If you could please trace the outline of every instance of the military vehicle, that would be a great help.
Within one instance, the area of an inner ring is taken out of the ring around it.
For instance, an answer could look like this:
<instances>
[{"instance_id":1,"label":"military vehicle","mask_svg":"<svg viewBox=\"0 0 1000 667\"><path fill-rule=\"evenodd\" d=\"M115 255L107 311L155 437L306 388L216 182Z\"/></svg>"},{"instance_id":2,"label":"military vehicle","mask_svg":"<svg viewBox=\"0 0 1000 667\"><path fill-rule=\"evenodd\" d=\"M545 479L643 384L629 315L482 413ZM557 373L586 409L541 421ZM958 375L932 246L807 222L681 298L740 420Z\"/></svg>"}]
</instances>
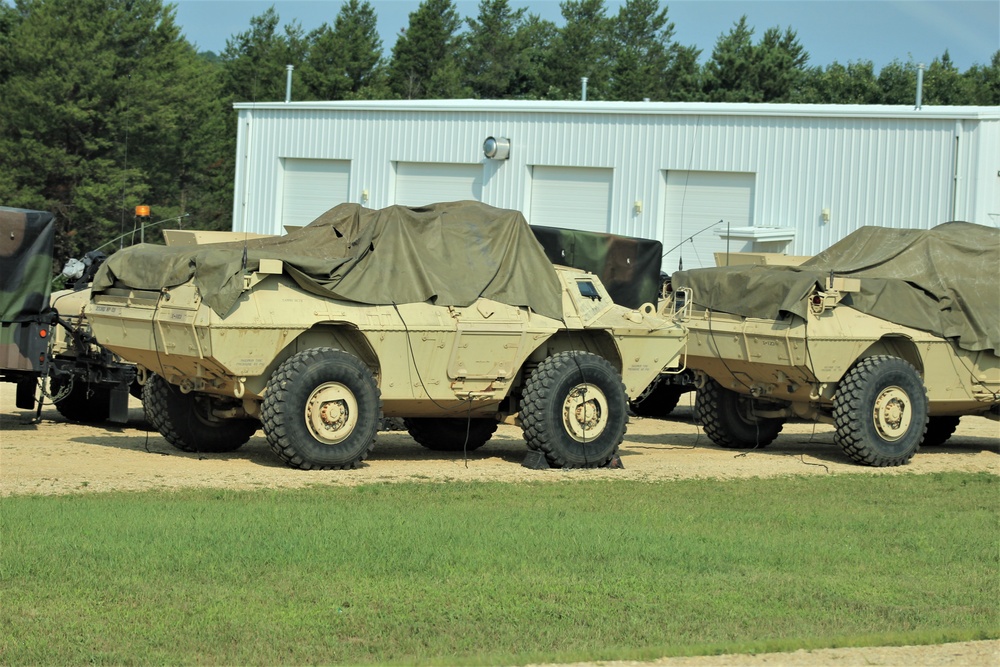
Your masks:
<instances>
[{"instance_id":1,"label":"military vehicle","mask_svg":"<svg viewBox=\"0 0 1000 667\"><path fill-rule=\"evenodd\" d=\"M928 231L864 227L799 266L738 265L674 273L673 282L690 300L688 364L697 374L698 391L694 410L707 435L719 446L746 449L766 446L778 436L787 418L800 418L834 424L836 444L854 461L875 467L907 464L921 445L940 446L952 435L963 414L1000 419L1000 297L997 280L1000 263L1000 230L954 221Z\"/></svg>"},{"instance_id":2,"label":"military vehicle","mask_svg":"<svg viewBox=\"0 0 1000 667\"><path fill-rule=\"evenodd\" d=\"M220 452L238 449L262 426L271 450L290 466L305 469L353 468L372 452L380 417L402 417L413 439L428 448L453 451L472 450L488 442L501 419L518 414L527 444L554 467L594 467L609 464L622 441L627 421L627 399L639 395L662 370L679 367L685 338L684 329L648 304L636 310L615 304L597 275L551 264L521 214L469 201L413 209L397 206L376 211L345 203L285 236L190 247L135 246L112 255L98 273L86 315L102 343L138 366L148 416L166 440L182 450Z\"/></svg>"},{"instance_id":3,"label":"military vehicle","mask_svg":"<svg viewBox=\"0 0 1000 667\"><path fill-rule=\"evenodd\" d=\"M71 420L84 422L127 421L129 389L135 376L134 367L115 358L111 352L97 344L82 317L83 308L90 299L85 284L91 274L84 275L88 267L96 268L100 261L95 255L80 263L82 271L78 288L51 293L55 217L48 212L0 207L0 311L3 315L0 336L0 380L16 383L16 407L35 411L38 419L44 398L49 397L62 415Z\"/></svg>"}]
</instances>

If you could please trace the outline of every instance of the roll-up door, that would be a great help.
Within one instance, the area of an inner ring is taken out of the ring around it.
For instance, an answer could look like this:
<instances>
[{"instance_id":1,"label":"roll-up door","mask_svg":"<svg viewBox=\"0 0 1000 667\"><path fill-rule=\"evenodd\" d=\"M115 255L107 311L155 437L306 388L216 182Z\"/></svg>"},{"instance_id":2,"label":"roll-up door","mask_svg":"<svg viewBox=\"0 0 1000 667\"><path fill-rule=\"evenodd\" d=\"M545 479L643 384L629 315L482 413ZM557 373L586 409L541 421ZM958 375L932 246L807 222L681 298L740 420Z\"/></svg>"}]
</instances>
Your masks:
<instances>
[{"instance_id":1,"label":"roll-up door","mask_svg":"<svg viewBox=\"0 0 1000 667\"><path fill-rule=\"evenodd\" d=\"M666 172L666 193L664 205L664 234L662 239L664 250L663 271L670 272L677 270L679 260L683 259L683 269L715 266L714 253L727 251L727 241L718 234L728 225L733 228L750 226L755 175L751 173L688 171L670 171ZM729 251L743 251L743 246L735 247L730 243Z\"/></svg>"},{"instance_id":2,"label":"roll-up door","mask_svg":"<svg viewBox=\"0 0 1000 667\"><path fill-rule=\"evenodd\" d=\"M613 169L597 168L534 166L532 172L531 201L529 223L536 225L600 232L610 232L611 192Z\"/></svg>"},{"instance_id":3,"label":"roll-up door","mask_svg":"<svg viewBox=\"0 0 1000 667\"><path fill-rule=\"evenodd\" d=\"M306 225L331 208L349 200L350 161L336 160L285 158L283 162L282 216L281 224L296 226Z\"/></svg>"},{"instance_id":4,"label":"roll-up door","mask_svg":"<svg viewBox=\"0 0 1000 667\"><path fill-rule=\"evenodd\" d=\"M396 169L395 203L410 206L422 206L435 203L468 200L482 201L483 169L481 164L397 162Z\"/></svg>"}]
</instances>

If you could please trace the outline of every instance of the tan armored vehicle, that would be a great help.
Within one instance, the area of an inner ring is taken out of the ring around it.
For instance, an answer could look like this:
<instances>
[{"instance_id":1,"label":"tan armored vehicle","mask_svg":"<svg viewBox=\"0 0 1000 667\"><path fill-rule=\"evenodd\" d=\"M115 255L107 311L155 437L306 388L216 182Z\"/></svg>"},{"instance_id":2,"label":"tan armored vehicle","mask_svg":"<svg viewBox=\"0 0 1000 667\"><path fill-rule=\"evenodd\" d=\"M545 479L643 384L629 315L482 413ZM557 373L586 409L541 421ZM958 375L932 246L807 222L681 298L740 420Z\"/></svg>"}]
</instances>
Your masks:
<instances>
[{"instance_id":1,"label":"tan armored vehicle","mask_svg":"<svg viewBox=\"0 0 1000 667\"><path fill-rule=\"evenodd\" d=\"M434 450L473 450L488 441L501 419L518 412L528 447L542 452L550 465L560 467L602 466L612 460L625 432L628 399L637 396L664 369L678 366L685 338L683 328L658 314L650 304L636 310L615 304L596 275L551 264L520 214L466 201L418 209L395 207L374 211L345 203L286 236L190 247L137 246L114 254L98 273L87 315L99 341L138 366L148 416L168 442L183 450L220 452L238 449L261 425L274 452L289 465L305 469L350 468L369 456L381 416L402 417L415 441Z\"/></svg>"},{"instance_id":2,"label":"tan armored vehicle","mask_svg":"<svg viewBox=\"0 0 1000 667\"><path fill-rule=\"evenodd\" d=\"M716 445L740 449L766 446L776 438L787 418L797 417L834 424L836 443L856 462L877 467L906 464L922 444L937 446L949 439L963 414L1000 418L1000 230L954 221L927 231L864 227L800 266L741 265L674 273L673 286L690 307L688 364L699 376L695 415Z\"/></svg>"}]
</instances>

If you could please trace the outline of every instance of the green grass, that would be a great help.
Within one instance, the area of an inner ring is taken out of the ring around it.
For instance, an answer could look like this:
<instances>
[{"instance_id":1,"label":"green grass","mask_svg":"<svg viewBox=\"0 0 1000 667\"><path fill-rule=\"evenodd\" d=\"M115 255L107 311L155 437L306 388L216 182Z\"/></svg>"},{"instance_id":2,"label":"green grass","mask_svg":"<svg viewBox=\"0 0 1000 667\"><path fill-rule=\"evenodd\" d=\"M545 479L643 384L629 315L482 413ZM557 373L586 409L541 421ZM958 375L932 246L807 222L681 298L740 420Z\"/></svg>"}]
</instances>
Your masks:
<instances>
[{"instance_id":1,"label":"green grass","mask_svg":"<svg viewBox=\"0 0 1000 667\"><path fill-rule=\"evenodd\" d=\"M646 483L586 481L564 484L408 484L284 491L200 491L0 499L0 664L287 664L346 663L513 664L526 662L616 659L872 644L924 643L1000 637L1000 485L995 475L947 474Z\"/></svg>"}]
</instances>

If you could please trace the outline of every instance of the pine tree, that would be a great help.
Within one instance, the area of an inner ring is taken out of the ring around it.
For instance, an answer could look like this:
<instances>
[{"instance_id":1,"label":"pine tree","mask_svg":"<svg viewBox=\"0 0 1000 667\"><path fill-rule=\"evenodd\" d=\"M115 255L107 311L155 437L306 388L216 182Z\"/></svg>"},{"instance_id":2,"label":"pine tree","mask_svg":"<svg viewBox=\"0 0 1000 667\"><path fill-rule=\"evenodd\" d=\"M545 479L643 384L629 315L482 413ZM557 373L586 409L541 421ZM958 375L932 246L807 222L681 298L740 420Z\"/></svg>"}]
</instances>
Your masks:
<instances>
[{"instance_id":1,"label":"pine tree","mask_svg":"<svg viewBox=\"0 0 1000 667\"><path fill-rule=\"evenodd\" d=\"M501 99L522 96L526 91L525 73L527 69L526 52L528 45L522 41L526 9L511 10L508 0L480 0L478 17L467 19L469 30L461 58L465 83L476 97L487 99Z\"/></svg>"},{"instance_id":2,"label":"pine tree","mask_svg":"<svg viewBox=\"0 0 1000 667\"><path fill-rule=\"evenodd\" d=\"M151 204L157 217L185 212L211 155L197 143L202 140L203 114L211 118L218 108L218 94L192 46L181 37L172 9L158 0L133 0L128 3L108 3L102 0L18 0L13 11L2 12L0 96L0 173L0 199L6 204L54 211L58 216L57 260L94 248L133 225L132 207L139 203Z\"/></svg>"},{"instance_id":3,"label":"pine tree","mask_svg":"<svg viewBox=\"0 0 1000 667\"><path fill-rule=\"evenodd\" d=\"M385 64L382 54L382 42L377 30L377 18L374 8L368 0L349 0L342 5L332 29L325 23L307 37L308 51L302 68L301 75L308 99L334 100L355 99L383 99L389 95Z\"/></svg>"},{"instance_id":4,"label":"pine tree","mask_svg":"<svg viewBox=\"0 0 1000 667\"><path fill-rule=\"evenodd\" d=\"M403 30L393 48L389 71L390 87L395 94L405 99L432 99L463 97L468 93L461 83L461 69L459 63L459 54L462 38L458 33L462 23L457 10L452 0L423 0L415 12L410 13L408 27Z\"/></svg>"},{"instance_id":5,"label":"pine tree","mask_svg":"<svg viewBox=\"0 0 1000 667\"><path fill-rule=\"evenodd\" d=\"M962 75L969 83L968 89L969 93L968 104L981 105L1000 106L1000 49L994 53L988 66L975 64Z\"/></svg>"},{"instance_id":6,"label":"pine tree","mask_svg":"<svg viewBox=\"0 0 1000 667\"><path fill-rule=\"evenodd\" d=\"M707 100L717 102L759 102L761 97L754 85L754 62L753 29L747 25L747 18L744 14L729 32L719 37L716 43L710 59L704 67L704 92Z\"/></svg>"},{"instance_id":7,"label":"pine tree","mask_svg":"<svg viewBox=\"0 0 1000 667\"><path fill-rule=\"evenodd\" d=\"M610 24L605 12L604 0L565 0L560 4L562 16L565 21L553 40L545 68L546 96L553 99L579 99L582 77L588 77L588 99L605 99L610 77L609 36Z\"/></svg>"},{"instance_id":8,"label":"pine tree","mask_svg":"<svg viewBox=\"0 0 1000 667\"><path fill-rule=\"evenodd\" d=\"M782 32L778 27L772 27L765 31L764 36L754 50L754 82L762 102L775 103L788 103L800 101L807 72L806 67L809 57L799 41L795 32L789 27Z\"/></svg>"}]
</instances>

